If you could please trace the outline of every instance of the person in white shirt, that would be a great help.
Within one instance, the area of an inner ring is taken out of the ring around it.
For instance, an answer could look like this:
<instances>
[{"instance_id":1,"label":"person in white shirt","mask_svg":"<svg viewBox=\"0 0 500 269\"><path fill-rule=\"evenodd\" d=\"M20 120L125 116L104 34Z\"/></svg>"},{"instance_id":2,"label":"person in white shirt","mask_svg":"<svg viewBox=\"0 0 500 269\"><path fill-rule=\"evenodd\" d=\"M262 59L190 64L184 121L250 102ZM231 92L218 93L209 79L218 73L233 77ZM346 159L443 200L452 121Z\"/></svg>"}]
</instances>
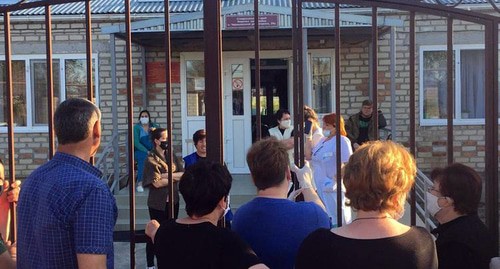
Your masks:
<instances>
[{"instance_id":1,"label":"person in white shirt","mask_svg":"<svg viewBox=\"0 0 500 269\"><path fill-rule=\"evenodd\" d=\"M289 157L290 163L294 163L294 139L293 137L294 133L291 118L290 112L286 109L279 109L275 115L278 125L274 127L269 129L269 135L284 143L288 151L288 155Z\"/></svg>"},{"instance_id":2,"label":"person in white shirt","mask_svg":"<svg viewBox=\"0 0 500 269\"><path fill-rule=\"evenodd\" d=\"M307 139L305 148L310 150L305 150L305 158L311 160L314 176L314 180L318 194L324 204L333 225L338 225L337 220L337 192L340 189L342 193L342 222L348 224L351 220L351 209L345 205L345 199L344 197L345 189L342 184L342 188L337 188L337 157L336 135L340 133L341 155L341 164L346 164L353 152L350 141L347 137L344 125L344 120L340 116L340 122L336 122L336 113L328 114L323 117L323 133L324 137L312 148L312 139Z\"/></svg>"}]
</instances>

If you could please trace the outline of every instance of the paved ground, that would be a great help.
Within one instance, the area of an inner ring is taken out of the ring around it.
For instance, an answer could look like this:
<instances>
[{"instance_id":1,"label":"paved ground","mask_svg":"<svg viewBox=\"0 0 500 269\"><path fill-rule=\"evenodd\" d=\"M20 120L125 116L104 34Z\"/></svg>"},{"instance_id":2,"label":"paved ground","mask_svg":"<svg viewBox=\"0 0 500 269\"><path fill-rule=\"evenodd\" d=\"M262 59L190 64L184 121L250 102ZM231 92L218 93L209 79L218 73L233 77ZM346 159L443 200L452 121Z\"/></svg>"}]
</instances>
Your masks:
<instances>
[{"instance_id":1,"label":"paved ground","mask_svg":"<svg viewBox=\"0 0 500 269\"><path fill-rule=\"evenodd\" d=\"M130 269L130 242L114 242L115 264L115 269ZM146 269L146 260L145 243L136 244L135 256L136 262L136 267L134 268L141 269Z\"/></svg>"}]
</instances>

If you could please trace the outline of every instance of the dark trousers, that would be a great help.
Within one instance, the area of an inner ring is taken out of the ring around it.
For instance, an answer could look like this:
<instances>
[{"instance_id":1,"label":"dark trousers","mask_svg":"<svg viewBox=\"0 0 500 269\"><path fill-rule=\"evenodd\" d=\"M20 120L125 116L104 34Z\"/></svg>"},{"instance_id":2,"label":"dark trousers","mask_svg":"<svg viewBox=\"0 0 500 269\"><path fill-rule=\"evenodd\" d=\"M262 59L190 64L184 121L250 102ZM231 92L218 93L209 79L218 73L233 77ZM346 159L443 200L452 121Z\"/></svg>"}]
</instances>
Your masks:
<instances>
[{"instance_id":1,"label":"dark trousers","mask_svg":"<svg viewBox=\"0 0 500 269\"><path fill-rule=\"evenodd\" d=\"M169 207L169 203L166 203L166 206L164 211L149 208L150 219L153 220L157 220L160 224L166 220L170 218L168 209ZM154 245L150 239L148 239L148 241L146 245L146 250L147 266L150 267L154 266L154 257L155 253L154 249ZM174 204L174 215L175 219L177 219L179 211L179 203L175 203L177 204Z\"/></svg>"}]
</instances>

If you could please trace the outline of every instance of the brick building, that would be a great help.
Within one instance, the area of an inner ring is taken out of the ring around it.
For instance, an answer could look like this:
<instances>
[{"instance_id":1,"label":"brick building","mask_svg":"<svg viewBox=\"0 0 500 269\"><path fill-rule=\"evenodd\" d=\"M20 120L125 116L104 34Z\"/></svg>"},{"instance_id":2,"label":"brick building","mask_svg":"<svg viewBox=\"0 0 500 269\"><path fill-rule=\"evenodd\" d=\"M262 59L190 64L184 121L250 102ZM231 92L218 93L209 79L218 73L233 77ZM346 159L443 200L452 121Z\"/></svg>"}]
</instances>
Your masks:
<instances>
[{"instance_id":1,"label":"brick building","mask_svg":"<svg viewBox=\"0 0 500 269\"><path fill-rule=\"evenodd\" d=\"M371 81L371 10L358 7L344 7L341 14L341 77L336 79L334 67L333 20L332 4L311 4L304 8L303 18L307 36L307 59L305 74L305 102L321 114L334 111L335 97L333 88L337 79L341 82L341 111L344 117L356 113L364 99L369 98ZM12 13L12 38L14 91L16 168L19 177L24 177L47 160L48 152L45 53L45 30L43 8ZM233 173L246 173L245 152L251 144L255 118L254 62L253 1L223 1L223 66L225 149L225 159ZM203 35L202 31L203 11L200 0L171 1L173 124L174 149L182 156L193 151L193 147L189 140L194 131L204 126L204 101ZM417 14L417 104L417 159L419 168L424 171L446 164L446 18ZM478 25L454 20L455 80L455 160L471 165L480 171L484 169L484 81L480 78L484 71L484 29ZM93 0L92 5L93 52L96 100L103 113L103 148L120 132L126 130L126 74L123 17L123 0ZM166 109L163 1L147 0L134 0L132 4L134 115L144 108L150 110L155 121L165 126ZM394 139L405 144L409 138L409 81L408 14L391 10L379 10L378 76L378 102L392 129ZM273 123L272 115L280 106L292 110L292 41L290 21L291 11L288 2L269 1L261 1L261 96L263 122L268 125ZM86 96L84 3L53 6L53 36L54 82L57 101L73 96ZM0 127L0 157L7 154L6 127ZM491 10L486 4L468 4L464 1L464 6L476 12ZM6 122L5 97L0 98L0 123ZM3 56L0 56L0 82L5 82ZM3 54L3 38L0 39L0 54ZM396 78L391 80L391 69ZM391 66L391 56L396 64Z\"/></svg>"}]
</instances>

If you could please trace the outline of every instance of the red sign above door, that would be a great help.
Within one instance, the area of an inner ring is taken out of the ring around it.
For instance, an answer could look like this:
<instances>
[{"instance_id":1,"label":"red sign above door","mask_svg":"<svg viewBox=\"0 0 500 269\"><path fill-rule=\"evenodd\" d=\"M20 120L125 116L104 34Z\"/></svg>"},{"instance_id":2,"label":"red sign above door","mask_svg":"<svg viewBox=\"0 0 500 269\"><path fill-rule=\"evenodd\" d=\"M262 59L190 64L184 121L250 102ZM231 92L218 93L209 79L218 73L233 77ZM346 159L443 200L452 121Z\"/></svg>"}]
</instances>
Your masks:
<instances>
[{"instance_id":1,"label":"red sign above door","mask_svg":"<svg viewBox=\"0 0 500 269\"><path fill-rule=\"evenodd\" d=\"M254 16L248 15L227 15L226 18L225 30L232 29L254 29ZM279 28L279 15L274 14L266 15L259 15L259 26L263 28Z\"/></svg>"}]
</instances>

